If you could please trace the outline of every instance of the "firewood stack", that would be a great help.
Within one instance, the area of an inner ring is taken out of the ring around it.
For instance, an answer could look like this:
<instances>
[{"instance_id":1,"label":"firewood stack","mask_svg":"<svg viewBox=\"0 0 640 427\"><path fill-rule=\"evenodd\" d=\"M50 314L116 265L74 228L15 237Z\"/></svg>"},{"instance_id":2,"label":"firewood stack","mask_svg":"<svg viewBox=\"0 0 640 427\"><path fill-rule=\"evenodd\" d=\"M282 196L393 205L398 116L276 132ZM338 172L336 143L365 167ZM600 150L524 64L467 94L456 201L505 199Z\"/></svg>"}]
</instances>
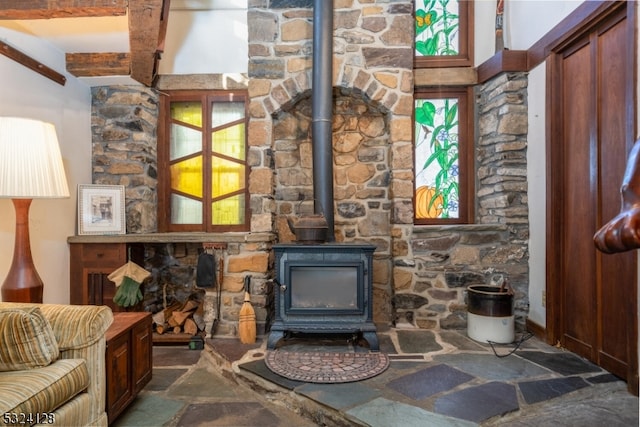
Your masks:
<instances>
[{"instance_id":1,"label":"firewood stack","mask_svg":"<svg viewBox=\"0 0 640 427\"><path fill-rule=\"evenodd\" d=\"M194 336L200 332L205 330L205 324L203 314L203 303L201 302L189 299L184 303L177 302L172 304L164 309L152 315L155 331L156 333L161 334L171 333L178 334L182 333Z\"/></svg>"}]
</instances>

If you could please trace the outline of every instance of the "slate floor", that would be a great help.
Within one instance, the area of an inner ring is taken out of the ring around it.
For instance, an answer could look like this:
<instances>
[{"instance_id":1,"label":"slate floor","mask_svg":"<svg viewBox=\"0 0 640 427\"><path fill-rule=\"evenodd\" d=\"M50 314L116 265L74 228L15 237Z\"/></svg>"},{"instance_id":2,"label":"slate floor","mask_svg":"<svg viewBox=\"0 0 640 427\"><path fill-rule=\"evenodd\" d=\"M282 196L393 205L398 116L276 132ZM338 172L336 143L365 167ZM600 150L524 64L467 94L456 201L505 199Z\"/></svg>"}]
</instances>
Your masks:
<instances>
[{"instance_id":1,"label":"slate floor","mask_svg":"<svg viewBox=\"0 0 640 427\"><path fill-rule=\"evenodd\" d=\"M625 383L591 363L573 354L545 344L534 338L527 339L515 350L514 345L498 345L494 348L467 338L465 331L390 330L378 331L381 351L386 352L391 360L388 370L377 376L363 381L339 384L315 384L292 381L274 374L264 364L265 344L244 345L233 339L208 339L204 351L190 350L185 347L154 347L154 378L127 411L113 424L117 426L303 426L325 425L403 427L420 426L603 426L638 426L638 398L627 392ZM320 340L300 337L279 342L279 350L288 351L325 349L332 351L364 351L360 345L340 340Z\"/></svg>"}]
</instances>

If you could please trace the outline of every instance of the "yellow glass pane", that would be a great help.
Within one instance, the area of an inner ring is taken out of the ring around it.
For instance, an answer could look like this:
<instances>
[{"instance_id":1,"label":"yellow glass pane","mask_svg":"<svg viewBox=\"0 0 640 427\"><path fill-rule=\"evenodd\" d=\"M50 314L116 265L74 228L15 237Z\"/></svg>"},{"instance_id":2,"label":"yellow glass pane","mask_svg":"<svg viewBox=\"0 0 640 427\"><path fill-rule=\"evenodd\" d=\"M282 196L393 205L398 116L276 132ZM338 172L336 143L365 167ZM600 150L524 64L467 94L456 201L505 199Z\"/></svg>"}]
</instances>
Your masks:
<instances>
[{"instance_id":1,"label":"yellow glass pane","mask_svg":"<svg viewBox=\"0 0 640 427\"><path fill-rule=\"evenodd\" d=\"M187 123L198 127L202 127L202 107L200 102L187 101L189 102L172 102L170 107L172 119Z\"/></svg>"},{"instance_id":2,"label":"yellow glass pane","mask_svg":"<svg viewBox=\"0 0 640 427\"><path fill-rule=\"evenodd\" d=\"M175 124L171 124L170 154L170 159L171 161L202 151L202 132L192 129L188 127Z\"/></svg>"},{"instance_id":3,"label":"yellow glass pane","mask_svg":"<svg viewBox=\"0 0 640 427\"><path fill-rule=\"evenodd\" d=\"M213 152L223 154L227 156L242 160L245 160L245 127L244 123L216 131L212 133L212 148Z\"/></svg>"},{"instance_id":4,"label":"yellow glass pane","mask_svg":"<svg viewBox=\"0 0 640 427\"><path fill-rule=\"evenodd\" d=\"M243 189L245 185L245 166L238 163L213 156L212 159L212 175L211 179L212 187L212 197L216 198Z\"/></svg>"},{"instance_id":5,"label":"yellow glass pane","mask_svg":"<svg viewBox=\"0 0 640 427\"><path fill-rule=\"evenodd\" d=\"M245 220L245 199L244 195L237 195L212 203L212 225L231 225L244 224Z\"/></svg>"},{"instance_id":6,"label":"yellow glass pane","mask_svg":"<svg viewBox=\"0 0 640 427\"><path fill-rule=\"evenodd\" d=\"M203 194L203 174L202 176L203 167L202 156L192 158L178 162L170 166L171 182L171 188L180 192L202 198Z\"/></svg>"}]
</instances>

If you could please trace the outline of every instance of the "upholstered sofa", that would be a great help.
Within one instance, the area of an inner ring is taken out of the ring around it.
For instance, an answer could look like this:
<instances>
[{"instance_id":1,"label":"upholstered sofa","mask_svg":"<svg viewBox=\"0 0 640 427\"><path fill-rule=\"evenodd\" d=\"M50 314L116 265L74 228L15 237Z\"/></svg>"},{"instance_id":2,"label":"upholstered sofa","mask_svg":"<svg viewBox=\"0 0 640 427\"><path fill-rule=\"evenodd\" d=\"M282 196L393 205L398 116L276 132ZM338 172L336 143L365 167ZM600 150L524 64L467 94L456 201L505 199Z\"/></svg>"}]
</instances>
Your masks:
<instances>
[{"instance_id":1,"label":"upholstered sofa","mask_svg":"<svg viewBox=\"0 0 640 427\"><path fill-rule=\"evenodd\" d=\"M58 426L108 426L105 408L106 385L105 368L105 332L113 321L112 310L105 306L83 306L48 304L28 304L0 302L0 425L11 425L52 424Z\"/></svg>"}]
</instances>

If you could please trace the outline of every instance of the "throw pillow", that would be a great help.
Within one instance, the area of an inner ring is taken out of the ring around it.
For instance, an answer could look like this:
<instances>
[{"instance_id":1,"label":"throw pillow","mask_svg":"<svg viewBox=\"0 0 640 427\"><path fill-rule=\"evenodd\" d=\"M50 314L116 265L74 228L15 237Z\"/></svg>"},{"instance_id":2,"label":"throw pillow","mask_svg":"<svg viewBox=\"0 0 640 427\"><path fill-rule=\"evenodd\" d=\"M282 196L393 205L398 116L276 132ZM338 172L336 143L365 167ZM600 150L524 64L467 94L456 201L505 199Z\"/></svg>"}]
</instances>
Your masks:
<instances>
[{"instance_id":1,"label":"throw pillow","mask_svg":"<svg viewBox=\"0 0 640 427\"><path fill-rule=\"evenodd\" d=\"M14 371L47 366L59 358L59 349L51 326L38 307L28 307L23 309L19 308L0 309L0 371Z\"/></svg>"}]
</instances>

